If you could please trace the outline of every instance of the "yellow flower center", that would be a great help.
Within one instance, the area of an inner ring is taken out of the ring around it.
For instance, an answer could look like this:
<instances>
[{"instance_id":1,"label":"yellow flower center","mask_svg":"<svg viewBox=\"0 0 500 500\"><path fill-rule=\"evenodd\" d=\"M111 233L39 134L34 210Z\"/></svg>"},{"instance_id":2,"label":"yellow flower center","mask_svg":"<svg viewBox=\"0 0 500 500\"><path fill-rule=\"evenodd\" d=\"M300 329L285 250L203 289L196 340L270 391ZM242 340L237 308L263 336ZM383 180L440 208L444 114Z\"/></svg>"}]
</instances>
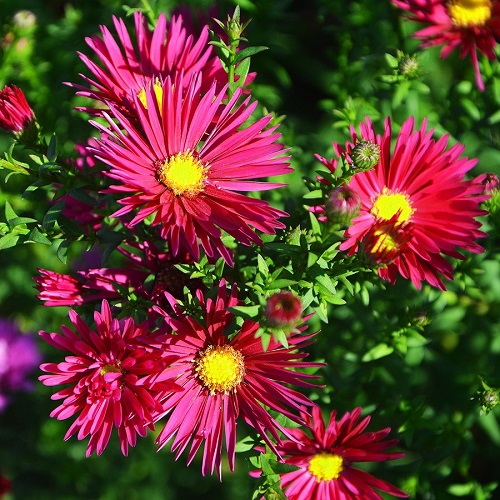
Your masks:
<instances>
[{"instance_id":1,"label":"yellow flower center","mask_svg":"<svg viewBox=\"0 0 500 500\"><path fill-rule=\"evenodd\" d=\"M239 385L243 379L245 372L245 368L243 355L238 351L228 345L222 346L210 346L204 350L199 352L198 356L195 360L195 368L196 374L203 386L207 388L212 395L219 393L228 393Z\"/></svg>"},{"instance_id":2,"label":"yellow flower center","mask_svg":"<svg viewBox=\"0 0 500 500\"><path fill-rule=\"evenodd\" d=\"M309 463L308 470L315 477L317 482L331 481L333 479L338 479L343 469L343 458L335 454L325 452L321 452L313 456Z\"/></svg>"},{"instance_id":3,"label":"yellow flower center","mask_svg":"<svg viewBox=\"0 0 500 500\"><path fill-rule=\"evenodd\" d=\"M382 193L377 197L372 206L371 213L377 218L383 220L391 220L398 213L397 224L400 224L409 220L413 212L413 211L409 198L406 194L398 193L393 193L384 187Z\"/></svg>"},{"instance_id":4,"label":"yellow flower center","mask_svg":"<svg viewBox=\"0 0 500 500\"><path fill-rule=\"evenodd\" d=\"M398 245L394 238L388 233L381 230L376 230L374 233L374 245L369 249L370 253L375 254L380 254L385 255L398 249Z\"/></svg>"},{"instance_id":5,"label":"yellow flower center","mask_svg":"<svg viewBox=\"0 0 500 500\"><path fill-rule=\"evenodd\" d=\"M157 78L154 83L154 90L158 105L161 115L162 107L162 103L163 91L162 86L159 80ZM142 88L138 94L137 96L147 110L147 106L146 89Z\"/></svg>"},{"instance_id":6,"label":"yellow flower center","mask_svg":"<svg viewBox=\"0 0 500 500\"><path fill-rule=\"evenodd\" d=\"M100 375L103 376L107 373L112 372L117 373L121 373L122 371L119 365L115 364L107 364L103 366L100 371Z\"/></svg>"},{"instance_id":7,"label":"yellow flower center","mask_svg":"<svg viewBox=\"0 0 500 500\"><path fill-rule=\"evenodd\" d=\"M454 24L459 27L484 26L491 17L492 3L490 0L451 0L448 4L448 12Z\"/></svg>"},{"instance_id":8,"label":"yellow flower center","mask_svg":"<svg viewBox=\"0 0 500 500\"><path fill-rule=\"evenodd\" d=\"M178 153L168 158L160 167L157 171L158 180L177 195L193 196L203 191L207 168L203 165L195 154L187 150L186 152Z\"/></svg>"}]
</instances>

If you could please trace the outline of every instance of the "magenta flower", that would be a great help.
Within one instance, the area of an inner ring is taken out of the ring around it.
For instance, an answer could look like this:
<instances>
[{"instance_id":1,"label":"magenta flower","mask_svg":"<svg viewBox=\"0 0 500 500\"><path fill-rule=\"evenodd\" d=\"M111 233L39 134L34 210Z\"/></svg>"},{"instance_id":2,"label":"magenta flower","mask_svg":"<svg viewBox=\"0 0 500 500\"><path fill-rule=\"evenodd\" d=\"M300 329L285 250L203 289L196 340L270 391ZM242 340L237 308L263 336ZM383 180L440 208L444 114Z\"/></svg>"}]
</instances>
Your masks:
<instances>
[{"instance_id":1,"label":"magenta flower","mask_svg":"<svg viewBox=\"0 0 500 500\"><path fill-rule=\"evenodd\" d=\"M374 432L364 432L370 421L369 416L359 422L362 410L358 407L351 413L347 412L338 422L336 418L336 411L332 412L326 430L321 410L318 406L314 406L311 418L305 414L307 433L300 429L287 429L293 440L287 440L277 445L277 449L286 464L301 468L281 475L281 484L284 492L289 500L301 500L306 498L313 500L327 499L338 500L382 500L382 497L375 489L393 496L404 498L409 497L406 493L391 484L352 466L357 462L378 462L397 459L403 457L405 453L384 451L398 444L397 440L382 441L390 433L390 428Z\"/></svg>"},{"instance_id":2,"label":"magenta flower","mask_svg":"<svg viewBox=\"0 0 500 500\"><path fill-rule=\"evenodd\" d=\"M24 391L32 389L32 384L28 377L31 372L38 366L41 357L36 345L35 341L30 335L23 335L14 323L0 318L0 412L3 411L10 401L13 394L19 391Z\"/></svg>"},{"instance_id":3,"label":"magenta flower","mask_svg":"<svg viewBox=\"0 0 500 500\"><path fill-rule=\"evenodd\" d=\"M477 52L478 50L491 60L496 60L495 49L497 43L496 39L500 38L500 3L496 0L393 0L394 5L410 13L409 18L413 21L424 23L428 26L416 32L414 36L422 41L422 48L437 45L443 45L440 56L445 59L454 49L458 49L462 58L467 56L471 58L476 77L476 82L479 89L484 92L485 87L480 73Z\"/></svg>"},{"instance_id":4,"label":"magenta flower","mask_svg":"<svg viewBox=\"0 0 500 500\"><path fill-rule=\"evenodd\" d=\"M164 306L169 305L163 293L168 292L177 297L182 297L184 287L202 283L197 280L190 280L188 276L175 268L175 264L191 263L192 259L187 255L180 256L174 259L169 252L163 252L152 242L145 241L138 244L128 244L126 249L122 246L116 249L127 259L121 268L94 268L76 271L75 275L62 274L38 268L40 275L33 278L36 283L36 288L39 292L37 297L45 302L44 306L77 306L85 303L99 301L103 299L111 300L124 299L123 290L128 290L145 299L159 305ZM154 279L149 287L148 278L154 274Z\"/></svg>"},{"instance_id":5,"label":"magenta flower","mask_svg":"<svg viewBox=\"0 0 500 500\"><path fill-rule=\"evenodd\" d=\"M147 21L142 12L134 12L135 30L132 37L127 30L124 20L113 16L113 23L118 36L117 41L106 26L101 26L102 39L96 35L86 39L87 43L97 56L99 65L83 54L79 53L81 59L96 79L80 75L90 86L89 88L75 84L67 84L79 90L76 94L99 101L99 108L78 108L93 115L101 115L104 103L105 110L109 103L114 103L122 112L135 114L135 98L138 97L145 102L145 89L152 86L158 90L165 78L181 72L184 76L178 81L184 89L188 87L191 76L194 72L202 72L202 92L208 90L212 81L217 80L219 90L227 80L227 76L209 41L209 29L205 25L197 38L183 27L183 18L175 15L169 23L162 12L153 31L149 29Z\"/></svg>"},{"instance_id":6,"label":"magenta flower","mask_svg":"<svg viewBox=\"0 0 500 500\"><path fill-rule=\"evenodd\" d=\"M218 93L215 84L202 96L201 75L194 75L186 91L182 90L182 77L167 77L162 87L162 96L159 106L155 90L148 88L146 107L134 96L140 124L139 128L125 117L115 106L111 105L111 115L104 113L111 130L96 122L92 122L102 133L94 155L111 167L108 175L117 181L108 191L123 196L119 201L124 207L111 215L118 218L138 208L137 213L129 225L133 226L154 213L152 224L160 226L162 237L167 240L174 255L187 251L198 261L201 246L209 258L223 257L228 263L232 263L232 253L223 245L221 229L243 244L262 244L252 227L269 234L285 226L277 220L287 214L270 206L266 201L249 197L234 191L258 191L278 188L284 184L254 181L258 178L284 174L291 172L283 145L276 142L281 136L275 132L276 127L265 129L272 117L267 116L244 128L244 123L249 119L257 103L249 104L249 97L241 104L236 104L241 94L237 91L228 104L221 108L225 91Z\"/></svg>"},{"instance_id":7,"label":"magenta flower","mask_svg":"<svg viewBox=\"0 0 500 500\"><path fill-rule=\"evenodd\" d=\"M86 453L89 457L95 450L99 456L108 444L113 428L117 429L123 455L127 455L129 446L136 446L137 435L145 436L148 428L154 430L154 415L163 409L157 398L166 391L172 392L180 389L175 383L159 375L172 360L172 356L167 357L164 352L147 345L156 339L156 333L150 333L147 323L136 325L131 317L119 321L113 318L108 303L103 300L101 311L94 314L97 329L93 330L71 309L69 315L76 332L63 325L61 334L41 331L40 335L44 341L56 348L71 353L60 363L44 363L40 367L46 374L38 378L47 386L70 385L53 395L52 399L64 401L50 415L60 420L77 416L65 436L65 440L76 434L80 441L90 435Z\"/></svg>"},{"instance_id":8,"label":"magenta flower","mask_svg":"<svg viewBox=\"0 0 500 500\"><path fill-rule=\"evenodd\" d=\"M320 364L300 361L308 355L297 350L310 344L312 335L290 335L288 349L272 339L266 351L262 346L262 340L255 335L259 327L258 323L248 320L230 336L233 317L229 308L238 304L235 286L227 296L226 284L223 280L219 286L217 298L205 300L201 292L196 293L204 315L202 324L175 305L177 316L165 314L166 320L176 334L167 337L166 350L179 358L164 372L184 388L184 392L171 394L164 402L164 415L169 417L157 439L160 448L173 438L172 451L176 453L176 459L191 444L188 456L189 464L199 449L204 444L202 470L203 475L216 471L221 478L221 458L223 439L227 450L230 469L234 470L237 418L241 417L254 428L272 449L276 449L268 434L275 440L281 439L278 430L288 434L266 408L277 411L296 422L303 422L297 414L304 405L313 405L309 399L297 391L288 387L289 384L305 387L312 386L307 380L315 377L301 372L303 368L316 367Z\"/></svg>"},{"instance_id":9,"label":"magenta flower","mask_svg":"<svg viewBox=\"0 0 500 500\"><path fill-rule=\"evenodd\" d=\"M418 131L414 131L414 121L411 117L403 125L391 153L392 132L390 119L386 119L384 136L376 135L369 118L361 126L361 140L351 128L352 141L343 148L335 143L334 148L339 157L344 156L350 162L350 152L359 140L371 141L380 147L380 160L373 169L355 174L348 185L361 196L361 206L359 215L353 219L346 233L347 239L339 247L351 254L359 251L380 265L378 272L382 278L394 283L398 272L406 279L410 279L418 289L423 280L438 288L446 289L440 275L453 280L453 267L444 256L465 259L458 249L476 253L484 251L475 240L486 235L479 230L481 224L474 218L487 213L479 208L480 202L488 198L481 185L464 179L465 174L476 164L477 160L460 156L465 147L458 143L446 151L447 134L437 141L432 139L432 130L428 132L426 120Z\"/></svg>"},{"instance_id":10,"label":"magenta flower","mask_svg":"<svg viewBox=\"0 0 500 500\"><path fill-rule=\"evenodd\" d=\"M271 295L267 300L265 308L265 316L267 323L271 326L285 328L291 328L298 324L301 318L303 310L301 300L293 292L287 291L283 291Z\"/></svg>"},{"instance_id":11,"label":"magenta flower","mask_svg":"<svg viewBox=\"0 0 500 500\"><path fill-rule=\"evenodd\" d=\"M24 95L23 91L14 85L10 86L6 86L3 90L0 90L0 127L8 132L16 135L20 135L35 125L35 116Z\"/></svg>"}]
</instances>

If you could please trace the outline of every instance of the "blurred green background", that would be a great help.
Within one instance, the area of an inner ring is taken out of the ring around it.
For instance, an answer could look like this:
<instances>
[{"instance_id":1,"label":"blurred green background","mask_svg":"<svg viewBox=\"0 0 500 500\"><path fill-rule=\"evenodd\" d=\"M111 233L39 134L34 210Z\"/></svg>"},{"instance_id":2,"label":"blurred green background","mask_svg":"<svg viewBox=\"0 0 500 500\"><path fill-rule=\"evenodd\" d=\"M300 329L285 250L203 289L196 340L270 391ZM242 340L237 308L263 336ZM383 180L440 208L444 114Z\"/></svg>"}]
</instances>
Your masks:
<instances>
[{"instance_id":1,"label":"blurred green background","mask_svg":"<svg viewBox=\"0 0 500 500\"><path fill-rule=\"evenodd\" d=\"M394 483L421 499L471 498L476 500L499 497L500 432L498 408L486 416L481 413L477 391L481 389L480 376L496 387L500 386L500 272L498 223L491 219L483 221L491 236L483 242L488 252L458 265L456 279L444 294L426 287L420 292L401 279L396 286L372 286L365 295L348 299L346 305L332 308L328 325L312 320L311 329L322 329L311 349L311 358L327 360L329 366L322 371L327 388L312 395L326 410L337 409L341 414L361 404L372 416L371 430L391 426L407 456L402 460L373 468L377 476ZM396 128L412 114L419 125L426 116L437 135L450 134L450 145L458 140L466 146L465 155L480 159L475 174L492 171L500 175L500 71L498 62L480 61L487 89L483 94L476 89L471 63L454 54L442 62L437 47L418 54L422 75L415 80L387 83L396 74L385 54L415 53L419 44L409 36L418 27L403 20L388 0L316 1L241 0L242 19L253 19L246 33L251 45L266 45L270 49L252 58L252 70L258 72L252 90L262 107L286 117L281 127L284 141L291 149L294 172L288 190L279 193L296 221L302 217L303 175L314 176L320 165L313 155L333 156L332 141L343 142L349 137L349 123L356 125L368 114L381 133L385 116L392 116ZM247 475L251 467L244 453L239 454L235 473L223 473L223 483L212 477L202 478L198 459L188 469L184 456L176 463L167 448L156 454L153 435L142 441L123 458L114 438L101 457L85 458L86 442L62 441L69 423L54 421L47 416L57 404L49 399L53 391L38 383L34 393L19 393L0 417L0 469L12 482L11 499L179 499L218 498L222 500L250 498L256 482ZM111 15L126 16L122 1L89 0L85 2L0 0L0 87L12 83L22 88L48 137L55 131L61 151L71 155L74 143L85 140L92 132L86 116L72 109L82 102L64 82L82 83L78 73L88 74L75 51L91 54L83 38L98 33L100 23L112 27ZM24 332L57 331L67 320L67 308L44 308L36 298L32 279L38 267L64 272L71 268L60 263L51 247L32 245L0 251L0 316L17 321ZM20 199L27 182L18 175L5 183L5 172L0 171L0 207L8 199L19 215L45 213L35 202ZM401 326L418 316L430 321L420 336L401 331ZM215 15L223 21L234 9L235 1L216 1ZM35 15L32 26L14 24L14 15L22 9ZM178 1L150 2L155 12L176 8ZM186 1L200 16L213 2ZM56 360L58 353L40 343L46 361ZM7 151L12 139L0 134L0 151ZM393 353L384 356L383 345L395 346ZM129 1L128 7L142 7L141 2Z\"/></svg>"}]
</instances>

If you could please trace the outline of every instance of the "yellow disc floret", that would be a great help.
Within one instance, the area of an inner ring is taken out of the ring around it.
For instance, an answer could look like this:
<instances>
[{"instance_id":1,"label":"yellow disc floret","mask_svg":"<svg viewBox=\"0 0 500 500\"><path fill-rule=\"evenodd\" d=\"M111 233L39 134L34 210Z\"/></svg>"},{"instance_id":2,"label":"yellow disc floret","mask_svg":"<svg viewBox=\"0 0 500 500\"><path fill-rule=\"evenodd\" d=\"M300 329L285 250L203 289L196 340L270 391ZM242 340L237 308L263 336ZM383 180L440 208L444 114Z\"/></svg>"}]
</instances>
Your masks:
<instances>
[{"instance_id":1,"label":"yellow disc floret","mask_svg":"<svg viewBox=\"0 0 500 500\"><path fill-rule=\"evenodd\" d=\"M475 26L480 27L485 25L487 21L491 18L492 4L491 0L452 0L447 4L448 12L454 24L458 27L466 28Z\"/></svg>"},{"instance_id":2,"label":"yellow disc floret","mask_svg":"<svg viewBox=\"0 0 500 500\"><path fill-rule=\"evenodd\" d=\"M163 89L160 82L157 78L154 84L154 90L159 109L161 115L162 107ZM137 96L147 110L147 104L146 89L142 88Z\"/></svg>"},{"instance_id":3,"label":"yellow disc floret","mask_svg":"<svg viewBox=\"0 0 500 500\"><path fill-rule=\"evenodd\" d=\"M320 452L312 457L309 463L308 470L315 477L317 482L331 481L338 478L342 472L343 468L343 458L340 456L332 453L324 452Z\"/></svg>"},{"instance_id":4,"label":"yellow disc floret","mask_svg":"<svg viewBox=\"0 0 500 500\"><path fill-rule=\"evenodd\" d=\"M187 151L169 157L157 171L158 180L177 195L193 196L203 191L206 178L206 171L209 169L203 165L194 153Z\"/></svg>"},{"instance_id":5,"label":"yellow disc floret","mask_svg":"<svg viewBox=\"0 0 500 500\"><path fill-rule=\"evenodd\" d=\"M245 372L244 358L240 351L236 350L227 344L223 346L211 346L199 352L195 362L195 371L198 378L202 385L213 395L217 393L228 393L237 387L243 379Z\"/></svg>"},{"instance_id":6,"label":"yellow disc floret","mask_svg":"<svg viewBox=\"0 0 500 500\"><path fill-rule=\"evenodd\" d=\"M119 365L117 364L107 364L103 366L102 366L100 371L100 375L103 376L107 373L111 372L116 373L121 373L122 371Z\"/></svg>"},{"instance_id":7,"label":"yellow disc floret","mask_svg":"<svg viewBox=\"0 0 500 500\"><path fill-rule=\"evenodd\" d=\"M399 224L408 221L413 213L413 209L408 196L402 193L394 193L385 188L382 191L375 200L372 207L371 212L377 219L384 220L391 220L398 213L397 223Z\"/></svg>"}]
</instances>

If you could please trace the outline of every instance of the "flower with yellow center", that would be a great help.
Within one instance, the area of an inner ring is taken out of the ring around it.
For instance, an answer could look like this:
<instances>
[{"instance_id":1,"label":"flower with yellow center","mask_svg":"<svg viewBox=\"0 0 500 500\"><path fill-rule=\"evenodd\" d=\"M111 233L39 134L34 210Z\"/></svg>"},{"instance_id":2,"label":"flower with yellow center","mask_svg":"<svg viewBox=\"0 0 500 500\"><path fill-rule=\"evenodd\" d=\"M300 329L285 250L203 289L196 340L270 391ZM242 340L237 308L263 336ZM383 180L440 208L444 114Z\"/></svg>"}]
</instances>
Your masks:
<instances>
[{"instance_id":1,"label":"flower with yellow center","mask_svg":"<svg viewBox=\"0 0 500 500\"><path fill-rule=\"evenodd\" d=\"M203 191L206 178L207 167L203 165L195 154L189 151L185 151L171 156L157 169L157 176L158 180L173 192L177 196L183 195L191 197L196 195Z\"/></svg>"},{"instance_id":2,"label":"flower with yellow center","mask_svg":"<svg viewBox=\"0 0 500 500\"><path fill-rule=\"evenodd\" d=\"M447 4L448 12L454 24L458 27L464 28L476 26L479 27L483 26L488 22L491 17L492 3L490 0L452 0Z\"/></svg>"},{"instance_id":3,"label":"flower with yellow center","mask_svg":"<svg viewBox=\"0 0 500 500\"><path fill-rule=\"evenodd\" d=\"M338 479L343 469L343 458L338 455L326 452L321 452L312 457L309 463L308 470L315 477L317 482L330 481L336 479Z\"/></svg>"},{"instance_id":4,"label":"flower with yellow center","mask_svg":"<svg viewBox=\"0 0 500 500\"><path fill-rule=\"evenodd\" d=\"M199 380L205 388L209 390L212 395L219 393L227 394L237 387L241 382L245 374L245 369L244 358L241 352L228 345L221 346L210 346L198 353L198 358L194 360L195 366L195 371Z\"/></svg>"},{"instance_id":5,"label":"flower with yellow center","mask_svg":"<svg viewBox=\"0 0 500 500\"><path fill-rule=\"evenodd\" d=\"M408 195L401 193L394 193L384 187L382 191L375 200L372 207L371 212L377 219L388 221L392 219L397 215L398 215L396 223L400 224L409 220L413 212L413 210Z\"/></svg>"}]
</instances>

